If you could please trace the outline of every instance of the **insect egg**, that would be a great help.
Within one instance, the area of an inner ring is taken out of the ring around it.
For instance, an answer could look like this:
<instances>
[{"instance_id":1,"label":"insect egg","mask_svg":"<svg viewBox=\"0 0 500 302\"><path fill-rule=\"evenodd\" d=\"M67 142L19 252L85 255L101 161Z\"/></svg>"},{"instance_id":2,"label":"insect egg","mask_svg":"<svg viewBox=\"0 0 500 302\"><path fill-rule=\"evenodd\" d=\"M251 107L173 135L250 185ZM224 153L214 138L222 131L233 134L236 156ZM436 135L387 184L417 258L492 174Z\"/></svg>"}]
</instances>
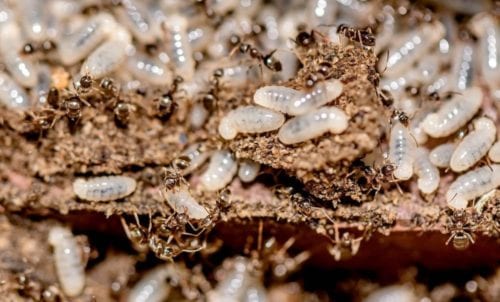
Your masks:
<instances>
[{"instance_id":1,"label":"insect egg","mask_svg":"<svg viewBox=\"0 0 500 302\"><path fill-rule=\"evenodd\" d=\"M288 145L303 142L322 135L327 132L338 134L346 130L348 126L348 117L342 110L332 106L328 107L323 107L309 113L295 117L287 121L280 129L278 133L278 137L281 142Z\"/></svg>"},{"instance_id":2,"label":"insect egg","mask_svg":"<svg viewBox=\"0 0 500 302\"><path fill-rule=\"evenodd\" d=\"M450 166L453 171L458 172L464 171L472 166L488 153L488 151L494 142L496 137L496 127L494 122L488 118L484 117L474 120L474 131L470 132L458 145L453 153L450 162Z\"/></svg>"},{"instance_id":3,"label":"insect egg","mask_svg":"<svg viewBox=\"0 0 500 302\"><path fill-rule=\"evenodd\" d=\"M343 92L343 84L338 80L332 79L318 84L310 91L302 92L289 88L278 86L266 86L258 89L254 95L254 102L259 105L291 115L299 115L307 113L337 98Z\"/></svg>"},{"instance_id":4,"label":"insect egg","mask_svg":"<svg viewBox=\"0 0 500 302\"><path fill-rule=\"evenodd\" d=\"M257 106L243 106L231 111L221 119L218 129L219 134L225 139L228 140L235 138L238 133L260 133L272 131L277 129L283 125L285 118L281 113L265 108Z\"/></svg>"},{"instance_id":5,"label":"insect egg","mask_svg":"<svg viewBox=\"0 0 500 302\"><path fill-rule=\"evenodd\" d=\"M500 186L500 165L498 164L488 166L484 166L471 170L457 178L450 186L446 194L446 199L449 206L456 209L465 209L469 201L481 196L486 193Z\"/></svg>"},{"instance_id":6,"label":"insect egg","mask_svg":"<svg viewBox=\"0 0 500 302\"><path fill-rule=\"evenodd\" d=\"M209 191L217 191L224 188L230 182L237 171L237 163L232 153L226 150L220 150L214 152L211 157L207 170L202 174L201 178L201 182L204 188Z\"/></svg>"},{"instance_id":7,"label":"insect egg","mask_svg":"<svg viewBox=\"0 0 500 302\"><path fill-rule=\"evenodd\" d=\"M64 293L70 297L78 296L82 292L85 285L85 275L84 266L82 262L82 251L70 230L62 227L56 226L49 231L48 238L48 242L53 246L54 252L54 259L58 278Z\"/></svg>"},{"instance_id":8,"label":"insect egg","mask_svg":"<svg viewBox=\"0 0 500 302\"><path fill-rule=\"evenodd\" d=\"M491 161L496 162L500 162L500 141L497 141L491 148L489 151L488 156Z\"/></svg>"},{"instance_id":9,"label":"insect egg","mask_svg":"<svg viewBox=\"0 0 500 302\"><path fill-rule=\"evenodd\" d=\"M396 179L404 180L408 180L413 174L414 153L416 148L416 143L410 134L408 129L399 122L395 122L391 130L389 144L389 151L388 158L389 162L395 165L396 167L393 174Z\"/></svg>"},{"instance_id":10,"label":"insect egg","mask_svg":"<svg viewBox=\"0 0 500 302\"><path fill-rule=\"evenodd\" d=\"M196 102L192 107L189 114L189 118L190 124L193 129L198 129L202 127L205 123L209 115L209 112L202 103L198 102Z\"/></svg>"},{"instance_id":11,"label":"insect egg","mask_svg":"<svg viewBox=\"0 0 500 302\"><path fill-rule=\"evenodd\" d=\"M439 185L440 177L439 170L432 163L429 159L429 151L425 148L420 147L415 152L415 157L414 166L415 172L418 177L418 182L417 184L420 191L426 194L430 194L437 190Z\"/></svg>"},{"instance_id":12,"label":"insect egg","mask_svg":"<svg viewBox=\"0 0 500 302\"><path fill-rule=\"evenodd\" d=\"M390 286L386 286L376 290L366 297L362 302L380 302L387 301L385 302L394 301L403 301L412 302L419 301L415 293L411 287L403 285L392 285Z\"/></svg>"},{"instance_id":13,"label":"insect egg","mask_svg":"<svg viewBox=\"0 0 500 302\"><path fill-rule=\"evenodd\" d=\"M429 155L429 159L433 165L434 164L436 167L443 168L448 168L450 164L450 161L454 151L455 151L456 145L455 143L447 143L439 145L432 150Z\"/></svg>"},{"instance_id":14,"label":"insect egg","mask_svg":"<svg viewBox=\"0 0 500 302\"><path fill-rule=\"evenodd\" d=\"M436 113L429 113L422 123L423 130L429 135L433 137L444 137L449 135L456 131L463 126L475 115L482 103L483 95L479 87L472 87L472 88L465 90L462 95L456 95L449 101L448 101L441 106Z\"/></svg>"},{"instance_id":15,"label":"insect egg","mask_svg":"<svg viewBox=\"0 0 500 302\"><path fill-rule=\"evenodd\" d=\"M255 180L255 179L258 175L260 168L260 164L251 160L247 159L243 159L245 160L240 161L240 164L238 172L238 176L241 181L246 182L251 182Z\"/></svg>"},{"instance_id":16,"label":"insect egg","mask_svg":"<svg viewBox=\"0 0 500 302\"><path fill-rule=\"evenodd\" d=\"M96 177L85 180L81 178L76 179L73 183L73 190L76 195L83 200L96 201L109 201L123 198L134 192L136 188L136 181L130 177L122 176L104 176L102 177Z\"/></svg>"}]
</instances>

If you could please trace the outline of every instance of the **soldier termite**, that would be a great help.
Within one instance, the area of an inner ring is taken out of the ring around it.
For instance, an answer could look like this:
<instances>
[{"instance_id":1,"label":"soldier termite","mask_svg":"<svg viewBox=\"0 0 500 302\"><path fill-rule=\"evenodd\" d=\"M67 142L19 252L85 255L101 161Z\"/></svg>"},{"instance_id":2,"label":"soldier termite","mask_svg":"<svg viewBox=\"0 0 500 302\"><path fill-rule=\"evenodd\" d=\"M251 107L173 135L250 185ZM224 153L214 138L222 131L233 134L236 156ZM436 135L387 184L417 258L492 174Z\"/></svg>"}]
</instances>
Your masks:
<instances>
[{"instance_id":1,"label":"soldier termite","mask_svg":"<svg viewBox=\"0 0 500 302\"><path fill-rule=\"evenodd\" d=\"M450 162L450 166L453 171L458 172L464 171L472 166L488 153L488 151L494 142L496 137L496 127L494 122L490 118L482 117L474 121L474 130L465 136L463 140L458 144L453 153Z\"/></svg>"},{"instance_id":2,"label":"soldier termite","mask_svg":"<svg viewBox=\"0 0 500 302\"><path fill-rule=\"evenodd\" d=\"M219 134L225 139L228 140L235 138L238 133L260 133L272 131L277 129L283 125L285 118L282 114L273 110L257 106L245 106L243 107L239 107L229 112L225 117L221 119L218 129Z\"/></svg>"},{"instance_id":3,"label":"soldier termite","mask_svg":"<svg viewBox=\"0 0 500 302\"><path fill-rule=\"evenodd\" d=\"M133 193L136 187L136 181L130 177L122 176L104 176L102 177L96 177L85 180L80 178L76 179L73 184L73 190L78 197L85 200L94 201L109 201L123 198Z\"/></svg>"},{"instance_id":4,"label":"soldier termite","mask_svg":"<svg viewBox=\"0 0 500 302\"><path fill-rule=\"evenodd\" d=\"M259 105L291 115L299 115L311 112L317 108L322 106L337 98L343 92L343 85L339 80L331 79L317 84L311 91L300 91L282 86L265 86L258 89L254 95L254 102Z\"/></svg>"},{"instance_id":5,"label":"soldier termite","mask_svg":"<svg viewBox=\"0 0 500 302\"><path fill-rule=\"evenodd\" d=\"M293 118L287 121L280 129L278 133L278 137L281 142L285 144L294 144L306 141L317 137L329 132L336 134L339 134L346 130L348 126L348 116L340 109L332 106L330 107L323 107L305 114Z\"/></svg>"},{"instance_id":6,"label":"soldier termite","mask_svg":"<svg viewBox=\"0 0 500 302\"><path fill-rule=\"evenodd\" d=\"M64 293L70 297L74 297L80 295L85 286L85 275L84 266L82 262L82 251L70 230L62 227L56 226L49 231L48 240L54 249L54 257L57 274Z\"/></svg>"},{"instance_id":7,"label":"soldier termite","mask_svg":"<svg viewBox=\"0 0 500 302\"><path fill-rule=\"evenodd\" d=\"M467 207L468 201L472 200L500 186L500 164L495 164L490 166L484 166L471 170L457 178L450 186L446 194L446 199L449 206L456 209L464 209Z\"/></svg>"}]
</instances>

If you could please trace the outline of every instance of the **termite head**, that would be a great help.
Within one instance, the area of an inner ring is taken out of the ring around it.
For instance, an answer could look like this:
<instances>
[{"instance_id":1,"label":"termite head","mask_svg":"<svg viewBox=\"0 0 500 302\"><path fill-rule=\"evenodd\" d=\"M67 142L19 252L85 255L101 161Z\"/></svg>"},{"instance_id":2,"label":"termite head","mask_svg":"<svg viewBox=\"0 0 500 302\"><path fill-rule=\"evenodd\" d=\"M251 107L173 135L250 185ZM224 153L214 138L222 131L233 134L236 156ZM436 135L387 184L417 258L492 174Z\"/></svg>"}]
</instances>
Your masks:
<instances>
[{"instance_id":1,"label":"termite head","mask_svg":"<svg viewBox=\"0 0 500 302\"><path fill-rule=\"evenodd\" d=\"M30 55L34 53L36 50L35 46L31 43L29 43L29 42L25 44L22 49L22 54L26 55Z\"/></svg>"},{"instance_id":2,"label":"termite head","mask_svg":"<svg viewBox=\"0 0 500 302\"><path fill-rule=\"evenodd\" d=\"M315 43L314 32L312 31L309 33L305 31L301 31L296 37L294 41L301 47L308 48L314 44Z\"/></svg>"},{"instance_id":3,"label":"termite head","mask_svg":"<svg viewBox=\"0 0 500 302\"><path fill-rule=\"evenodd\" d=\"M111 78L103 78L100 83L99 85L105 95L112 96L116 95L117 93L117 88L114 82Z\"/></svg>"},{"instance_id":4,"label":"termite head","mask_svg":"<svg viewBox=\"0 0 500 302\"><path fill-rule=\"evenodd\" d=\"M308 88L310 88L314 87L319 80L319 78L314 74L309 74L306 78L305 82L305 86Z\"/></svg>"},{"instance_id":5,"label":"termite head","mask_svg":"<svg viewBox=\"0 0 500 302\"><path fill-rule=\"evenodd\" d=\"M318 67L317 72L323 76L323 77L327 77L329 74L332 68L332 65L328 62L324 61L320 63Z\"/></svg>"},{"instance_id":6,"label":"termite head","mask_svg":"<svg viewBox=\"0 0 500 302\"><path fill-rule=\"evenodd\" d=\"M392 175L396 168L396 166L392 164L386 164L381 167L381 174L385 177L387 177L392 176Z\"/></svg>"},{"instance_id":7,"label":"termite head","mask_svg":"<svg viewBox=\"0 0 500 302\"><path fill-rule=\"evenodd\" d=\"M81 110L82 104L81 99L77 96L76 95L69 97L64 103L65 111L66 109L66 114L70 120L74 122L80 118L81 116Z\"/></svg>"},{"instance_id":8,"label":"termite head","mask_svg":"<svg viewBox=\"0 0 500 302\"><path fill-rule=\"evenodd\" d=\"M172 94L166 94L164 95L158 99L157 104L157 112L160 117L164 119L168 119L174 113L178 106L177 102L174 101L171 95Z\"/></svg>"},{"instance_id":9,"label":"termite head","mask_svg":"<svg viewBox=\"0 0 500 302\"><path fill-rule=\"evenodd\" d=\"M79 85L82 89L86 90L90 88L91 88L93 81L90 75L85 75L81 77L79 81Z\"/></svg>"},{"instance_id":10,"label":"termite head","mask_svg":"<svg viewBox=\"0 0 500 302\"><path fill-rule=\"evenodd\" d=\"M420 95L420 87L418 86L408 86L406 87L405 88L405 92L410 96L411 96L415 97Z\"/></svg>"},{"instance_id":11,"label":"termite head","mask_svg":"<svg viewBox=\"0 0 500 302\"><path fill-rule=\"evenodd\" d=\"M120 125L125 125L128 121L130 116L131 108L130 104L121 101L116 104L115 109L114 107L115 121Z\"/></svg>"},{"instance_id":12,"label":"termite head","mask_svg":"<svg viewBox=\"0 0 500 302\"><path fill-rule=\"evenodd\" d=\"M58 109L59 107L59 102L60 100L59 95L59 91L57 88L53 87L52 86L49 90L47 97L47 103L52 107L55 109Z\"/></svg>"},{"instance_id":13,"label":"termite head","mask_svg":"<svg viewBox=\"0 0 500 302\"><path fill-rule=\"evenodd\" d=\"M394 110L391 117L393 120L398 121L405 126L408 126L410 119L406 113L402 111L398 110Z\"/></svg>"},{"instance_id":14,"label":"termite head","mask_svg":"<svg viewBox=\"0 0 500 302\"><path fill-rule=\"evenodd\" d=\"M263 57L263 61L264 65L272 71L279 72L282 70L282 65L280 61L273 57L273 53L274 54L276 50L275 50Z\"/></svg>"}]
</instances>

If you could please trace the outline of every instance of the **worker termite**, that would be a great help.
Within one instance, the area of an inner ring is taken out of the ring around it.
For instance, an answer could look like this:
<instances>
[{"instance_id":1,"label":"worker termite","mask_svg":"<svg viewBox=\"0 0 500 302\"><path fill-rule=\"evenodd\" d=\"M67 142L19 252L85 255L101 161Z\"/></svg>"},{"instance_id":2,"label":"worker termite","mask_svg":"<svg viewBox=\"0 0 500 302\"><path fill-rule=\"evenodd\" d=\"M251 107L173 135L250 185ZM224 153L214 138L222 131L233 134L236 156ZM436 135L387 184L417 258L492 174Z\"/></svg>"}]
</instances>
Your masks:
<instances>
[{"instance_id":1,"label":"worker termite","mask_svg":"<svg viewBox=\"0 0 500 302\"><path fill-rule=\"evenodd\" d=\"M500 164L495 164L490 166L483 166L472 170L458 177L450 186L446 194L446 199L449 206L455 209L464 209L467 207L468 201L472 200L500 186Z\"/></svg>"},{"instance_id":2,"label":"worker termite","mask_svg":"<svg viewBox=\"0 0 500 302\"><path fill-rule=\"evenodd\" d=\"M300 91L290 88L282 86L265 86L258 89L256 91L253 98L255 103L264 107L279 111L291 115L301 115L312 111L330 102L340 96L343 90L343 84L338 80L334 79L330 79L317 84L311 91Z\"/></svg>"},{"instance_id":3,"label":"worker termite","mask_svg":"<svg viewBox=\"0 0 500 302\"><path fill-rule=\"evenodd\" d=\"M202 174L201 178L201 182L204 188L209 191L217 191L222 189L230 182L237 171L237 163L233 155L230 151L226 150L218 150L213 153L210 160L207 170Z\"/></svg>"},{"instance_id":4,"label":"worker termite","mask_svg":"<svg viewBox=\"0 0 500 302\"><path fill-rule=\"evenodd\" d=\"M401 180L408 180L413 174L414 153L416 148L416 143L405 126L399 122L395 122L391 129L389 145L389 150L388 161L396 166L394 173L394 177Z\"/></svg>"},{"instance_id":5,"label":"worker termite","mask_svg":"<svg viewBox=\"0 0 500 302\"><path fill-rule=\"evenodd\" d=\"M63 290L66 295L70 297L74 297L80 295L85 286L85 275L84 266L82 262L82 251L70 230L62 227L56 226L49 231L48 240L54 249L54 257L57 274Z\"/></svg>"},{"instance_id":6,"label":"worker termite","mask_svg":"<svg viewBox=\"0 0 500 302\"><path fill-rule=\"evenodd\" d=\"M85 180L81 178L76 179L73 184L73 191L81 199L92 201L109 201L123 198L133 193L136 187L136 181L130 177L122 176L105 176L101 177L96 177Z\"/></svg>"},{"instance_id":7,"label":"worker termite","mask_svg":"<svg viewBox=\"0 0 500 302\"><path fill-rule=\"evenodd\" d=\"M35 131L38 132L42 132L47 130L53 127L57 120L59 116L55 110L49 109L43 109L43 110L33 113L28 113L27 117L31 122Z\"/></svg>"},{"instance_id":8,"label":"worker termite","mask_svg":"<svg viewBox=\"0 0 500 302\"><path fill-rule=\"evenodd\" d=\"M344 232L340 237L339 232L337 225L334 224L335 232L334 245L328 247L328 252L333 256L336 261L339 261L343 259L348 259L357 254L359 250L363 237L355 238L352 234L348 232Z\"/></svg>"},{"instance_id":9,"label":"worker termite","mask_svg":"<svg viewBox=\"0 0 500 302\"><path fill-rule=\"evenodd\" d=\"M351 27L345 24L340 24L337 28L337 34L341 34L350 40L354 42L358 42L362 45L371 47L375 46L375 37L373 33L371 28L367 27L362 29Z\"/></svg>"},{"instance_id":10,"label":"worker termite","mask_svg":"<svg viewBox=\"0 0 500 302\"><path fill-rule=\"evenodd\" d=\"M246 43L242 43L238 42L237 48L241 54L248 54L251 58L259 61L259 64L262 64L271 71L278 72L282 70L282 63L273 56L276 50L272 51L266 55L264 54L254 46Z\"/></svg>"},{"instance_id":11,"label":"worker termite","mask_svg":"<svg viewBox=\"0 0 500 302\"><path fill-rule=\"evenodd\" d=\"M80 119L82 112L81 114L82 104L82 100L76 95L72 96L68 97L70 98L65 99L63 103L66 114L66 115L70 121L70 122L75 123Z\"/></svg>"},{"instance_id":12,"label":"worker termite","mask_svg":"<svg viewBox=\"0 0 500 302\"><path fill-rule=\"evenodd\" d=\"M482 117L477 119L473 122L474 126L474 130L465 136L463 140L458 144L453 153L450 162L450 166L453 171L458 172L464 171L472 166L488 153L488 151L495 141L496 135L496 125L490 118Z\"/></svg>"},{"instance_id":13,"label":"worker termite","mask_svg":"<svg viewBox=\"0 0 500 302\"><path fill-rule=\"evenodd\" d=\"M121 224L126 234L128 239L132 242L132 246L139 252L143 252L147 251L149 234L151 230L144 227L140 224L139 217L134 213L135 224L128 224L124 217L120 217Z\"/></svg>"},{"instance_id":14,"label":"worker termite","mask_svg":"<svg viewBox=\"0 0 500 302\"><path fill-rule=\"evenodd\" d=\"M466 90L460 95L456 95L449 101L443 104L436 113L429 113L422 123L423 130L429 135L433 137L444 137L450 135L464 125L475 115L482 103L483 95L479 87L473 87Z\"/></svg>"},{"instance_id":15,"label":"worker termite","mask_svg":"<svg viewBox=\"0 0 500 302\"><path fill-rule=\"evenodd\" d=\"M222 118L218 127L218 132L224 139L229 140L235 138L238 133L262 133L275 130L282 126L285 120L284 115L273 110L257 106L244 106L230 111L227 115Z\"/></svg>"},{"instance_id":16,"label":"worker termite","mask_svg":"<svg viewBox=\"0 0 500 302\"><path fill-rule=\"evenodd\" d=\"M279 130L278 135L279 140L284 144L294 144L306 141L322 135L325 133L330 132L334 134L339 134L345 131L348 126L348 117L342 110L332 106L328 107L322 107L314 111L293 118L287 121Z\"/></svg>"},{"instance_id":17,"label":"worker termite","mask_svg":"<svg viewBox=\"0 0 500 302\"><path fill-rule=\"evenodd\" d=\"M451 219L448 224L448 229L450 230L451 234L446 243L447 246L451 241L455 249L460 250L464 250L468 248L471 243L475 243L473 236L469 233L474 229L470 222L467 222L470 218L465 210L454 210Z\"/></svg>"},{"instance_id":18,"label":"worker termite","mask_svg":"<svg viewBox=\"0 0 500 302\"><path fill-rule=\"evenodd\" d=\"M439 185L440 180L440 176L439 171L436 166L433 165L429 158L429 152L426 148L420 147L415 151L415 158L414 165L415 173L418 177L418 187L421 192L425 194L430 194L437 190Z\"/></svg>"},{"instance_id":19,"label":"worker termite","mask_svg":"<svg viewBox=\"0 0 500 302\"><path fill-rule=\"evenodd\" d=\"M182 171L183 171L189 167L191 158L186 155L181 155L173 160L171 164L168 167L164 169L164 179L163 183L166 190L168 191L177 190L182 184L186 184L186 181L182 175Z\"/></svg>"}]
</instances>

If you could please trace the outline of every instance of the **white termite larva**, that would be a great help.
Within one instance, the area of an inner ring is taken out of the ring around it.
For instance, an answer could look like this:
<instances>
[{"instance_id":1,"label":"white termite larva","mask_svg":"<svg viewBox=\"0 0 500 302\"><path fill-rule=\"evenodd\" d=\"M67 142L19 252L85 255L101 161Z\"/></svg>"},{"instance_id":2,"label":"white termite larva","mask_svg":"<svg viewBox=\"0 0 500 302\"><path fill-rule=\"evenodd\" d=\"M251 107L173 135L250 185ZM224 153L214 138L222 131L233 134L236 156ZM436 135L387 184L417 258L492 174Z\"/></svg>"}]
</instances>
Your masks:
<instances>
[{"instance_id":1,"label":"white termite larva","mask_svg":"<svg viewBox=\"0 0 500 302\"><path fill-rule=\"evenodd\" d=\"M104 176L100 177L96 177L85 180L81 178L76 179L73 183L73 191L80 199L92 201L108 201L120 199L133 193L136 188L136 181L130 177L122 176Z\"/></svg>"},{"instance_id":2,"label":"white termite larva","mask_svg":"<svg viewBox=\"0 0 500 302\"><path fill-rule=\"evenodd\" d=\"M484 117L474 120L474 131L470 132L458 145L455 150L450 161L450 166L453 171L458 172L465 171L479 161L484 156L488 153L488 151L495 141L496 135L496 127L494 123L491 119Z\"/></svg>"},{"instance_id":3,"label":"white termite larva","mask_svg":"<svg viewBox=\"0 0 500 302\"><path fill-rule=\"evenodd\" d=\"M0 35L2 38L2 43L0 43L0 51L3 58L3 62L14 79L21 85L27 87L34 87L37 82L37 74L36 67L30 59L20 55L21 49L22 51L23 39L21 30L17 24L13 22L10 22L2 27L0 31Z\"/></svg>"},{"instance_id":4,"label":"white termite larva","mask_svg":"<svg viewBox=\"0 0 500 302\"><path fill-rule=\"evenodd\" d=\"M480 53L479 57L480 63L480 67L483 78L492 88L500 88L500 26L491 14L482 13L484 14L479 14L471 20L470 25L471 28L478 37L480 37L479 42L479 49Z\"/></svg>"},{"instance_id":5,"label":"white termite larva","mask_svg":"<svg viewBox=\"0 0 500 302\"><path fill-rule=\"evenodd\" d=\"M494 164L487 166L483 166L470 171L458 177L450 186L446 194L446 199L449 206L458 209L465 209L469 201L481 196L486 193L500 186L500 164Z\"/></svg>"},{"instance_id":6,"label":"white termite larva","mask_svg":"<svg viewBox=\"0 0 500 302\"><path fill-rule=\"evenodd\" d=\"M201 182L204 188L209 191L217 191L223 189L226 185L230 183L237 171L237 163L233 155L230 151L226 150L218 150L213 153L210 160L207 170L202 174L201 178Z\"/></svg>"},{"instance_id":7,"label":"white termite larva","mask_svg":"<svg viewBox=\"0 0 500 302\"><path fill-rule=\"evenodd\" d=\"M209 115L209 112L202 103L198 102L195 102L191 108L189 115L189 122L190 126L194 129L198 129L202 127L205 123Z\"/></svg>"},{"instance_id":8,"label":"white termite larva","mask_svg":"<svg viewBox=\"0 0 500 302\"><path fill-rule=\"evenodd\" d=\"M19 19L24 32L30 40L38 42L43 41L47 36L48 19L47 12L45 8L45 4L43 1L33 0L21 0L16 2L17 10Z\"/></svg>"},{"instance_id":9,"label":"white termite larva","mask_svg":"<svg viewBox=\"0 0 500 302\"><path fill-rule=\"evenodd\" d=\"M243 257L235 257L234 260L233 267L226 273L224 277L217 285L213 290L208 293L207 297L207 301L211 302L224 301L241 301L248 287L252 282L253 277L249 274L248 267L248 260Z\"/></svg>"},{"instance_id":10,"label":"white termite larva","mask_svg":"<svg viewBox=\"0 0 500 302\"><path fill-rule=\"evenodd\" d=\"M413 174L413 165L415 156L416 144L415 140L411 136L408 129L402 124L399 122L395 122L391 129L389 145L388 161L395 165L394 176L396 179L403 180L407 180L411 178Z\"/></svg>"},{"instance_id":11,"label":"white termite larva","mask_svg":"<svg viewBox=\"0 0 500 302\"><path fill-rule=\"evenodd\" d=\"M161 266L150 271L145 274L132 288L128 294L126 301L131 302L158 302L165 301L168 297L170 293L171 289L170 285L167 282L167 278L169 275L169 270L167 267Z\"/></svg>"},{"instance_id":12,"label":"white termite larva","mask_svg":"<svg viewBox=\"0 0 500 302\"><path fill-rule=\"evenodd\" d=\"M475 115L482 103L483 95L479 87L473 87L466 90L460 95L456 95L449 101L448 101L441 106L436 113L429 114L424 120L422 124L423 130L429 135L433 137L444 137L450 135L464 125Z\"/></svg>"},{"instance_id":13,"label":"white termite larva","mask_svg":"<svg viewBox=\"0 0 500 302\"><path fill-rule=\"evenodd\" d=\"M187 156L190 160L189 165L186 169L182 170L184 176L191 173L203 164L208 158L210 154L209 153L202 144L198 143L196 143L187 147L185 151L181 152L183 156Z\"/></svg>"},{"instance_id":14,"label":"white termite larva","mask_svg":"<svg viewBox=\"0 0 500 302\"><path fill-rule=\"evenodd\" d=\"M175 68L176 74L181 75L186 81L190 81L194 77L195 62L192 55L192 51L187 34L187 30L188 20L180 15L173 15L168 17L166 21L163 24L164 30L166 30L168 44L167 45L168 53Z\"/></svg>"},{"instance_id":15,"label":"white termite larva","mask_svg":"<svg viewBox=\"0 0 500 302\"><path fill-rule=\"evenodd\" d=\"M127 69L136 77L140 80L145 81L153 85L171 85L173 77L172 73L163 62L158 59L150 57L143 53L137 51L127 59Z\"/></svg>"},{"instance_id":16,"label":"white termite larva","mask_svg":"<svg viewBox=\"0 0 500 302\"><path fill-rule=\"evenodd\" d=\"M0 71L0 102L12 109L18 109L22 110L26 109L30 106L30 102L28 96L23 88L18 85L10 76L5 73Z\"/></svg>"},{"instance_id":17,"label":"white termite larva","mask_svg":"<svg viewBox=\"0 0 500 302\"><path fill-rule=\"evenodd\" d=\"M180 188L173 190L167 190L165 194L166 201L175 212L184 213L191 219L200 220L207 218L209 214L207 210L201 205L194 198L189 191L188 186L181 186Z\"/></svg>"},{"instance_id":18,"label":"white termite larva","mask_svg":"<svg viewBox=\"0 0 500 302\"><path fill-rule=\"evenodd\" d=\"M417 302L418 298L412 288L408 286L404 285L393 285L389 286L385 286L378 289L373 292L361 301L366 302L391 302L395 301L408 302Z\"/></svg>"},{"instance_id":19,"label":"white termite larva","mask_svg":"<svg viewBox=\"0 0 500 302\"><path fill-rule=\"evenodd\" d=\"M434 164L436 167L443 168L448 168L450 164L451 158L456 147L456 143L447 143L439 145L432 150L431 151L429 155L429 159L433 165Z\"/></svg>"},{"instance_id":20,"label":"white termite larva","mask_svg":"<svg viewBox=\"0 0 500 302\"><path fill-rule=\"evenodd\" d=\"M462 42L454 47L454 53L452 61L452 68L448 77L447 86L447 90L452 91L462 91L472 86L474 72L475 72L474 64L476 54L475 53L475 45L470 42Z\"/></svg>"},{"instance_id":21,"label":"white termite larva","mask_svg":"<svg viewBox=\"0 0 500 302\"><path fill-rule=\"evenodd\" d=\"M278 135L279 140L284 144L294 144L306 141L320 136L327 132L330 132L334 134L339 134L346 130L348 126L348 117L341 109L331 106L327 107L323 107L309 113L295 117L287 121L280 129Z\"/></svg>"},{"instance_id":22,"label":"white termite larva","mask_svg":"<svg viewBox=\"0 0 500 302\"><path fill-rule=\"evenodd\" d=\"M248 159L244 159L240 161L240 165L238 171L238 175L239 179L243 182L253 182L258 175L260 170L260 163Z\"/></svg>"},{"instance_id":23,"label":"white termite larva","mask_svg":"<svg viewBox=\"0 0 500 302\"><path fill-rule=\"evenodd\" d=\"M130 51L131 36L124 27L117 25L112 37L103 43L89 55L82 65L80 73L82 75L88 75L94 79L99 79L116 70L127 58L127 51Z\"/></svg>"},{"instance_id":24,"label":"white termite larva","mask_svg":"<svg viewBox=\"0 0 500 302\"><path fill-rule=\"evenodd\" d=\"M258 89L254 95L254 102L259 105L291 115L300 115L311 112L317 108L322 106L337 98L343 92L343 85L339 80L331 79L318 84L310 91L306 91L304 92L281 86L265 86Z\"/></svg>"},{"instance_id":25,"label":"white termite larva","mask_svg":"<svg viewBox=\"0 0 500 302\"><path fill-rule=\"evenodd\" d=\"M444 36L445 32L444 26L440 22L436 21L432 23L425 24L397 39L395 43L390 47L389 56L387 63L381 61L379 65L380 70L387 68L384 74L389 77L392 77L400 75L407 71L412 65L416 61L424 56L426 52Z\"/></svg>"},{"instance_id":26,"label":"white termite larva","mask_svg":"<svg viewBox=\"0 0 500 302\"><path fill-rule=\"evenodd\" d=\"M54 258L57 275L63 291L67 296L72 297L78 296L83 290L85 286L85 275L84 266L82 262L82 251L76 240L70 230L66 228L58 226L54 226L49 232L48 237L49 244L53 246L54 254Z\"/></svg>"},{"instance_id":27,"label":"white termite larva","mask_svg":"<svg viewBox=\"0 0 500 302\"><path fill-rule=\"evenodd\" d=\"M420 191L425 194L430 194L437 190L440 180L440 175L439 171L437 167L433 165L429 158L429 152L426 148L420 147L415 152L415 156L414 167L415 173L418 177L417 185Z\"/></svg>"},{"instance_id":28,"label":"white termite larva","mask_svg":"<svg viewBox=\"0 0 500 302\"><path fill-rule=\"evenodd\" d=\"M61 62L66 65L72 65L84 58L103 41L111 35L116 27L116 22L112 16L107 13L100 13L90 18L77 30L69 36L63 37L58 48Z\"/></svg>"},{"instance_id":29,"label":"white termite larva","mask_svg":"<svg viewBox=\"0 0 500 302\"><path fill-rule=\"evenodd\" d=\"M282 126L285 120L284 115L273 110L257 106L242 106L244 107L239 107L229 112L222 118L218 127L218 132L224 139L229 140L235 138L238 133L262 133L275 130Z\"/></svg>"},{"instance_id":30,"label":"white termite larva","mask_svg":"<svg viewBox=\"0 0 500 302\"><path fill-rule=\"evenodd\" d=\"M132 33L136 39L145 44L150 43L154 43L156 38L159 34L155 31L155 27L152 23L152 18L147 10L142 1L128 0L122 0L119 5L118 10L119 20L123 22Z\"/></svg>"},{"instance_id":31,"label":"white termite larva","mask_svg":"<svg viewBox=\"0 0 500 302\"><path fill-rule=\"evenodd\" d=\"M500 141L497 141L490 149L488 153L488 156L491 161L496 162L500 162Z\"/></svg>"}]
</instances>

